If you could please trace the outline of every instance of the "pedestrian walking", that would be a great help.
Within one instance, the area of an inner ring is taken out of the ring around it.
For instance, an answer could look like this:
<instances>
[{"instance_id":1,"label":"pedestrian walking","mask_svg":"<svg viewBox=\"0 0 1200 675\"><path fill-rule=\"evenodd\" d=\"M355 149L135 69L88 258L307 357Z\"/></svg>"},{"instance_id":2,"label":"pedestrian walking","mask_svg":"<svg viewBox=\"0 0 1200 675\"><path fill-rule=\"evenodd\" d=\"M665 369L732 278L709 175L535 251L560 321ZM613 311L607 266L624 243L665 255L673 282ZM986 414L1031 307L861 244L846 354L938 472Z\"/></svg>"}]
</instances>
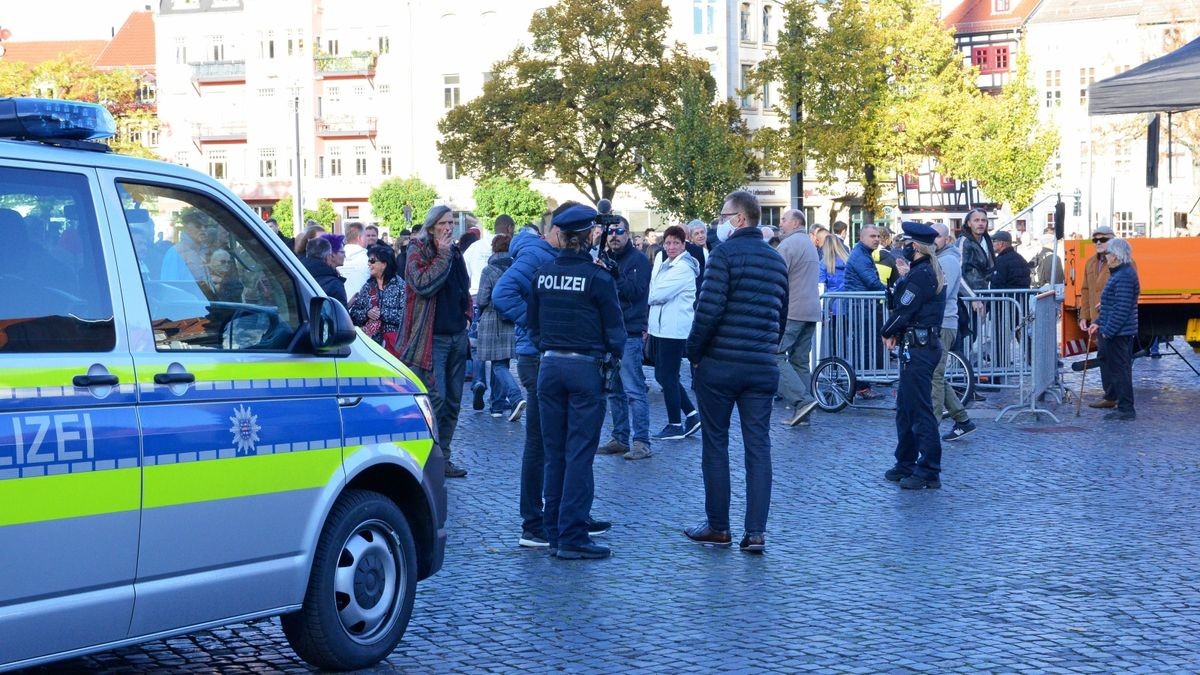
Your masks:
<instances>
[{"instance_id":1,"label":"pedestrian walking","mask_svg":"<svg viewBox=\"0 0 1200 675\"><path fill-rule=\"evenodd\" d=\"M538 380L538 400L542 435L545 442L544 525L551 554L564 559L596 559L610 556L610 548L595 543L588 533L588 518L594 495L593 464L604 418L603 363L606 357L615 361L624 353L626 331L614 281L607 269L591 260L587 236L598 212L588 206L574 205L551 219L561 246L557 259L538 269L528 310L528 323L531 339L541 352L542 360Z\"/></svg>"},{"instance_id":2,"label":"pedestrian walking","mask_svg":"<svg viewBox=\"0 0 1200 675\"><path fill-rule=\"evenodd\" d=\"M894 466L886 472L884 477L906 489L940 488L941 444L933 409L932 377L942 353L940 330L944 319L946 296L945 279L935 252L937 231L922 223L904 222L901 228L913 241L906 246L905 257L911 268L893 289L890 300L892 313L881 332L887 349L899 349L901 363L896 412L897 443Z\"/></svg>"},{"instance_id":3,"label":"pedestrian walking","mask_svg":"<svg viewBox=\"0 0 1200 675\"><path fill-rule=\"evenodd\" d=\"M445 477L466 477L467 471L451 460L452 444L459 415L468 351L467 328L472 312L468 275L461 254L452 241L453 215L450 207L442 205L430 208L421 230L411 238L407 253L404 277L406 284L405 315L399 342L402 359L426 385L432 401L438 426L438 440L445 459Z\"/></svg>"},{"instance_id":4,"label":"pedestrian walking","mask_svg":"<svg viewBox=\"0 0 1200 675\"><path fill-rule=\"evenodd\" d=\"M783 236L777 250L785 262L788 275L788 292L787 323L778 352L779 377L778 394L793 409L793 413L784 420L783 424L794 427L808 424L810 415L818 404L811 392L811 360L813 344L817 324L822 318L820 295L818 284L820 263L816 247L807 232L804 213L796 209L788 209L780 220L780 231Z\"/></svg>"},{"instance_id":5,"label":"pedestrian walking","mask_svg":"<svg viewBox=\"0 0 1200 675\"><path fill-rule=\"evenodd\" d=\"M787 322L788 276L784 259L763 240L758 229L761 211L757 198L747 191L735 191L725 199L720 219L732 229L727 239L710 253L695 317L687 342L687 357L696 367L695 386L702 422L702 471L704 484L706 520L683 533L694 542L709 546L730 547L730 502L729 429L732 410L736 405L740 416L745 459L746 489L745 533L739 547L748 553L765 551L765 536L772 484L770 421L779 375L777 352Z\"/></svg>"},{"instance_id":6,"label":"pedestrian walking","mask_svg":"<svg viewBox=\"0 0 1200 675\"><path fill-rule=\"evenodd\" d=\"M676 440L690 436L701 428L700 417L680 381L680 367L684 357L686 342L695 315L696 280L700 272L700 265L685 248L686 234L681 226L671 226L665 230L663 240L663 255L658 258L654 267L648 297L649 308L648 333L654 345L654 367L656 380L662 387L668 422L661 432L654 436L654 440Z\"/></svg>"},{"instance_id":7,"label":"pedestrian walking","mask_svg":"<svg viewBox=\"0 0 1200 675\"><path fill-rule=\"evenodd\" d=\"M1125 239L1113 238L1108 242L1106 260L1110 275L1100 297L1099 314L1095 322L1088 326L1088 333L1099 337L1104 358L1100 362L1102 379L1111 386L1116 409L1103 416L1106 420L1129 421L1136 419L1132 381L1132 356L1138 331L1138 299L1140 295L1140 283L1133 263L1131 247Z\"/></svg>"}]
</instances>

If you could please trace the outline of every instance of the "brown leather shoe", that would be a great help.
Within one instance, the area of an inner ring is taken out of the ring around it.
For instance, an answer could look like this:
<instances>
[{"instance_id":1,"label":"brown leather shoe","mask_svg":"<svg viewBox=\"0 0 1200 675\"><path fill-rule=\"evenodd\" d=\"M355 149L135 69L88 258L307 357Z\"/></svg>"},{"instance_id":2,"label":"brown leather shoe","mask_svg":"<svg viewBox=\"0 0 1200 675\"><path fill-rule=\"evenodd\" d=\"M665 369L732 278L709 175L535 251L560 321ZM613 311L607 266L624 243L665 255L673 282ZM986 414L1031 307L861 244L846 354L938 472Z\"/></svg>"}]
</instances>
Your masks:
<instances>
[{"instance_id":1,"label":"brown leather shoe","mask_svg":"<svg viewBox=\"0 0 1200 675\"><path fill-rule=\"evenodd\" d=\"M1100 399L1088 404L1089 408L1103 409L1114 408L1118 405L1116 401L1105 399Z\"/></svg>"},{"instance_id":2,"label":"brown leather shoe","mask_svg":"<svg viewBox=\"0 0 1200 675\"><path fill-rule=\"evenodd\" d=\"M706 521L691 528L684 530L684 534L693 541L699 544L706 546L724 548L730 547L732 542L730 530L716 530L710 527Z\"/></svg>"},{"instance_id":3,"label":"brown leather shoe","mask_svg":"<svg viewBox=\"0 0 1200 675\"><path fill-rule=\"evenodd\" d=\"M600 446L597 450L598 455L626 454L631 449L626 445L614 439L610 439L610 441L604 445Z\"/></svg>"}]
</instances>

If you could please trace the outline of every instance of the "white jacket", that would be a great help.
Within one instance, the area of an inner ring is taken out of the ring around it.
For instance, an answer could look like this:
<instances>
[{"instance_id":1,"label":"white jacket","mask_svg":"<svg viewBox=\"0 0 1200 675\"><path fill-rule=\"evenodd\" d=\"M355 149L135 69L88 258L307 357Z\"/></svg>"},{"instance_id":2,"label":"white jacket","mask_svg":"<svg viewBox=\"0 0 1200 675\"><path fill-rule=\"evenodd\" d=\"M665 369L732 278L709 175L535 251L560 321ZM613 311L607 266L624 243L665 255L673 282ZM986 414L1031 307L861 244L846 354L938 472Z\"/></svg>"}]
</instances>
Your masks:
<instances>
[{"instance_id":1,"label":"white jacket","mask_svg":"<svg viewBox=\"0 0 1200 675\"><path fill-rule=\"evenodd\" d=\"M699 272L699 263L686 250L671 262L663 256L656 257L652 273L648 299L649 307L648 332L655 337L675 339L686 339L689 334L695 313L696 287L696 278Z\"/></svg>"},{"instance_id":2,"label":"white jacket","mask_svg":"<svg viewBox=\"0 0 1200 675\"><path fill-rule=\"evenodd\" d=\"M345 258L343 265L337 268L338 273L345 278L345 288L347 292L348 299L352 300L354 296L363 286L370 277L370 267L368 261L368 254L365 248L356 244L348 244L344 246Z\"/></svg>"}]
</instances>

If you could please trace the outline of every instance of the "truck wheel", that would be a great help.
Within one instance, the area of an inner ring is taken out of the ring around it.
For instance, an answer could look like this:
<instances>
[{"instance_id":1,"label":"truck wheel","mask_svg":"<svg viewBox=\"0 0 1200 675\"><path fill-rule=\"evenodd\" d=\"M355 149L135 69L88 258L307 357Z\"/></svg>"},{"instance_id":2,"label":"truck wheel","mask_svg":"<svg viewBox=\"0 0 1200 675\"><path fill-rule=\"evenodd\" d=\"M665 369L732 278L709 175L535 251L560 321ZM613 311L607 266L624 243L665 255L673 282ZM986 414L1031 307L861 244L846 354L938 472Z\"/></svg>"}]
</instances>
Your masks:
<instances>
[{"instance_id":1,"label":"truck wheel","mask_svg":"<svg viewBox=\"0 0 1200 675\"><path fill-rule=\"evenodd\" d=\"M417 572L415 544L405 516L393 502L382 495L371 491L351 490L343 494L334 505L319 538L303 605L300 612L281 617L282 627L290 645L301 658L319 668L340 671L366 668L386 658L397 646L407 626L413 609Z\"/></svg>"}]
</instances>

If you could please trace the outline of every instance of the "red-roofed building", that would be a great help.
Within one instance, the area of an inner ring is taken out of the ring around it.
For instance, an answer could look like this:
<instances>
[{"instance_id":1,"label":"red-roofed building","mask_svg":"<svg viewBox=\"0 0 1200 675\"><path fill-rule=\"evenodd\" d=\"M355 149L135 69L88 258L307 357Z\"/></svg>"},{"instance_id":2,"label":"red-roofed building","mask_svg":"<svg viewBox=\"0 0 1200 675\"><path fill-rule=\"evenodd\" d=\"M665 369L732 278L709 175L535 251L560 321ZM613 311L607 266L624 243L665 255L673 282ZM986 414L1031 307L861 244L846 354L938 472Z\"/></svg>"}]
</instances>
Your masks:
<instances>
[{"instance_id":1,"label":"red-roofed building","mask_svg":"<svg viewBox=\"0 0 1200 675\"><path fill-rule=\"evenodd\" d=\"M110 42L103 40L77 40L75 41L3 41L4 52L0 59L5 62L23 63L32 67L68 54L78 54L81 59L92 64Z\"/></svg>"},{"instance_id":2,"label":"red-roofed building","mask_svg":"<svg viewBox=\"0 0 1200 675\"><path fill-rule=\"evenodd\" d=\"M978 85L982 90L995 93L1008 82L1010 72L1015 70L1017 53L1026 24L1043 0L964 0L947 14L943 20L944 24L955 31L956 44L964 56L966 62L977 67L980 73Z\"/></svg>"}]
</instances>

